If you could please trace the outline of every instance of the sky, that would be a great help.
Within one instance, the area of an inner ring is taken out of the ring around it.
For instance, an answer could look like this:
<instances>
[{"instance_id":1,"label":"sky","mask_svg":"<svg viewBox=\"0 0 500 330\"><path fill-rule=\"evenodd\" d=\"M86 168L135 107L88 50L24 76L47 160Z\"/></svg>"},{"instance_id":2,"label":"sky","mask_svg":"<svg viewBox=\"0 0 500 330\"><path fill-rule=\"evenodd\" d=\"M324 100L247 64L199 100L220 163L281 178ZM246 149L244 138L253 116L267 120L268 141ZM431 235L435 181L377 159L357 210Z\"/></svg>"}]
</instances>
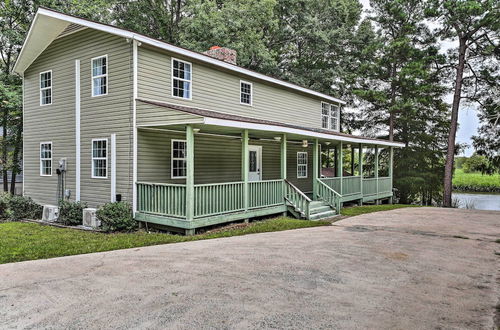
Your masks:
<instances>
[{"instance_id":1,"label":"sky","mask_svg":"<svg viewBox=\"0 0 500 330\"><path fill-rule=\"evenodd\" d=\"M477 111L472 107L468 107L461 104L458 117L459 127L457 132L456 141L458 143L464 143L468 144L468 148L461 154L470 157L474 151L472 146L472 142L471 137L476 133L479 126L479 120L477 116ZM444 51L455 46L453 41L443 41L441 44L441 50ZM359 0L363 7L365 12L362 16L366 15L366 11L370 9L369 0ZM447 102L451 103L452 95L448 95L446 98Z\"/></svg>"}]
</instances>

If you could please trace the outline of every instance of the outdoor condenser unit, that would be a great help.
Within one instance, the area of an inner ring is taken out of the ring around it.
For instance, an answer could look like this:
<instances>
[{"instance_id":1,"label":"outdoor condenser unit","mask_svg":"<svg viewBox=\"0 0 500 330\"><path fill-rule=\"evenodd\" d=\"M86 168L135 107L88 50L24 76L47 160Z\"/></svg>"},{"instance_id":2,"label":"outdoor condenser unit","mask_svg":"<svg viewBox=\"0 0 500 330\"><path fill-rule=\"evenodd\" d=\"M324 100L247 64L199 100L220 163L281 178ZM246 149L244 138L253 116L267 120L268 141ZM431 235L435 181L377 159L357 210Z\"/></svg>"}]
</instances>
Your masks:
<instances>
[{"instance_id":1,"label":"outdoor condenser unit","mask_svg":"<svg viewBox=\"0 0 500 330\"><path fill-rule=\"evenodd\" d=\"M53 205L44 205L43 208L42 221L53 222L57 220L58 216L58 207Z\"/></svg>"},{"instance_id":2,"label":"outdoor condenser unit","mask_svg":"<svg viewBox=\"0 0 500 330\"><path fill-rule=\"evenodd\" d=\"M83 211L83 226L88 227L94 228L98 228L100 225L100 221L97 219L96 214L96 209L94 208L85 208Z\"/></svg>"}]
</instances>

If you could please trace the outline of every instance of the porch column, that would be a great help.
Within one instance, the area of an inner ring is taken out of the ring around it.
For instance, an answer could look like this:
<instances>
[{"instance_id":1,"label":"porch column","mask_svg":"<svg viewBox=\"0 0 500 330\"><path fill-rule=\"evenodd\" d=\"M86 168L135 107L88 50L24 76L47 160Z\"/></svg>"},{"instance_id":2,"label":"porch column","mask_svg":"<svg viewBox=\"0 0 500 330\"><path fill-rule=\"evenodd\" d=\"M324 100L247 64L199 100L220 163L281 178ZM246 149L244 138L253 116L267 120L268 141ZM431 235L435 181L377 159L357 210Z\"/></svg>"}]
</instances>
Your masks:
<instances>
[{"instance_id":1,"label":"porch column","mask_svg":"<svg viewBox=\"0 0 500 330\"><path fill-rule=\"evenodd\" d=\"M286 134L283 134L281 141L281 179L283 179L283 180L287 178L287 138Z\"/></svg>"},{"instance_id":2,"label":"porch column","mask_svg":"<svg viewBox=\"0 0 500 330\"><path fill-rule=\"evenodd\" d=\"M390 147L389 152L389 172L390 182L391 192L393 188L393 147ZM393 199L392 194L388 202L391 204L393 203Z\"/></svg>"},{"instance_id":3,"label":"porch column","mask_svg":"<svg viewBox=\"0 0 500 330\"><path fill-rule=\"evenodd\" d=\"M343 193L343 181L343 144L341 141L340 144L338 147L339 151L337 154L338 154L338 158L337 162L338 166L337 171L337 176L340 178L339 183L340 191L338 192L341 196Z\"/></svg>"},{"instance_id":4,"label":"porch column","mask_svg":"<svg viewBox=\"0 0 500 330\"><path fill-rule=\"evenodd\" d=\"M363 202L363 145L361 144L359 144L359 166L360 184L360 190L361 198L359 202L360 207L361 206Z\"/></svg>"},{"instance_id":5,"label":"porch column","mask_svg":"<svg viewBox=\"0 0 500 330\"><path fill-rule=\"evenodd\" d=\"M242 153L241 170L243 185L243 203L245 211L248 210L249 200L248 178L249 162L249 154L248 145L249 139L248 130L244 130L242 134Z\"/></svg>"},{"instance_id":6,"label":"porch column","mask_svg":"<svg viewBox=\"0 0 500 330\"><path fill-rule=\"evenodd\" d=\"M378 199L379 187L378 177L379 167L379 152L377 144L375 147L375 158L374 171L374 175L376 179L376 189L377 197ZM379 204L379 202L377 198L376 204Z\"/></svg>"},{"instance_id":7,"label":"porch column","mask_svg":"<svg viewBox=\"0 0 500 330\"><path fill-rule=\"evenodd\" d=\"M194 133L192 125L187 125L186 128L186 191L186 218L188 221L192 221L194 217L194 207L195 203L194 198Z\"/></svg>"},{"instance_id":8,"label":"porch column","mask_svg":"<svg viewBox=\"0 0 500 330\"><path fill-rule=\"evenodd\" d=\"M316 200L318 189L318 182L317 182L319 175L319 144L318 139L314 139L313 152L313 175L312 173L313 179L313 200Z\"/></svg>"},{"instance_id":9,"label":"porch column","mask_svg":"<svg viewBox=\"0 0 500 330\"><path fill-rule=\"evenodd\" d=\"M355 168L355 164L354 157L355 153L354 151L354 147L351 143L350 147L351 149L351 175L354 176Z\"/></svg>"}]
</instances>

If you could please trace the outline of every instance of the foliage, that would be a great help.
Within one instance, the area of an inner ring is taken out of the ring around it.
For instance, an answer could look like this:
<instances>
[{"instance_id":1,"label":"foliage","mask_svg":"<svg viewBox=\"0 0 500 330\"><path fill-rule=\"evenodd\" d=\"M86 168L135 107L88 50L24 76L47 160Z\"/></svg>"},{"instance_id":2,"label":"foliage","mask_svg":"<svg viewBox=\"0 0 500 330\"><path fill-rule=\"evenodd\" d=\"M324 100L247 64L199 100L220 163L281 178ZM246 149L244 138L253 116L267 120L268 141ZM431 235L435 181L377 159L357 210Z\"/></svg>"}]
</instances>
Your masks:
<instances>
[{"instance_id":1,"label":"foliage","mask_svg":"<svg viewBox=\"0 0 500 330\"><path fill-rule=\"evenodd\" d=\"M1 193L0 196L0 221L5 220L10 218L9 204L10 198L11 195L8 193Z\"/></svg>"},{"instance_id":2,"label":"foliage","mask_svg":"<svg viewBox=\"0 0 500 330\"><path fill-rule=\"evenodd\" d=\"M348 216L355 216L363 214L377 212L381 211L385 211L402 208L413 207L418 207L418 205L402 204L384 204L382 205L367 205L350 207L342 208L341 211L341 215Z\"/></svg>"},{"instance_id":3,"label":"foliage","mask_svg":"<svg viewBox=\"0 0 500 330\"><path fill-rule=\"evenodd\" d=\"M9 199L9 207L10 213L9 215L11 220L34 219L42 219L43 206L36 203L29 197L13 195Z\"/></svg>"},{"instance_id":4,"label":"foliage","mask_svg":"<svg viewBox=\"0 0 500 330\"><path fill-rule=\"evenodd\" d=\"M133 219L132 214L132 210L130 204L126 202L116 202L112 203L107 203L98 209L96 215L97 219L101 221L101 226L104 231L112 232L117 231L131 231L137 227L137 222Z\"/></svg>"},{"instance_id":5,"label":"foliage","mask_svg":"<svg viewBox=\"0 0 500 330\"><path fill-rule=\"evenodd\" d=\"M122 233L108 234L61 228L31 223L6 223L0 224L0 264L5 263L48 258L129 248L146 246L217 238L243 235L256 233L278 231L319 226L330 225L327 221L308 221L286 218L277 218L252 223L242 228L230 229L193 236L186 236L157 233L147 233L142 231L130 233Z\"/></svg>"},{"instance_id":6,"label":"foliage","mask_svg":"<svg viewBox=\"0 0 500 330\"><path fill-rule=\"evenodd\" d=\"M463 170L457 169L454 174L453 181L453 187L454 191L475 192L496 192L500 193L500 174L486 175L479 173L465 173Z\"/></svg>"},{"instance_id":7,"label":"foliage","mask_svg":"<svg viewBox=\"0 0 500 330\"><path fill-rule=\"evenodd\" d=\"M483 174L493 174L494 170L489 161L485 156L477 155L479 154L475 154L468 158L467 158L463 164L462 168L465 173L477 172L481 172Z\"/></svg>"},{"instance_id":8,"label":"foliage","mask_svg":"<svg viewBox=\"0 0 500 330\"><path fill-rule=\"evenodd\" d=\"M61 200L59 203L59 214L58 221L62 222L65 225L81 225L83 221L83 209L87 207L87 203L78 201L76 202Z\"/></svg>"}]
</instances>

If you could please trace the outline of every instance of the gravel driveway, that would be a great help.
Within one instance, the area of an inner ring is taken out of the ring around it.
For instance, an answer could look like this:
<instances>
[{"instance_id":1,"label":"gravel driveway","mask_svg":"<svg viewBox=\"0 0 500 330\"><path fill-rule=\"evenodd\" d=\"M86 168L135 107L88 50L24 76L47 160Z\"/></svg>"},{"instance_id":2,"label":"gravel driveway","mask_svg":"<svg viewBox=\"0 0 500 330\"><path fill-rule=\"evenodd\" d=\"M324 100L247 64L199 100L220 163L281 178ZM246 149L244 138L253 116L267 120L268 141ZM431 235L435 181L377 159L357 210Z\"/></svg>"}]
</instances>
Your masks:
<instances>
[{"instance_id":1,"label":"gravel driveway","mask_svg":"<svg viewBox=\"0 0 500 330\"><path fill-rule=\"evenodd\" d=\"M495 310L499 297L500 244L494 242L500 238L500 212L428 208L407 208L344 219L331 226L158 246L0 265L0 328L100 329L105 328L165 328L188 329L224 328L231 329L278 328L301 329L431 329L448 328L495 329Z\"/></svg>"}]
</instances>

